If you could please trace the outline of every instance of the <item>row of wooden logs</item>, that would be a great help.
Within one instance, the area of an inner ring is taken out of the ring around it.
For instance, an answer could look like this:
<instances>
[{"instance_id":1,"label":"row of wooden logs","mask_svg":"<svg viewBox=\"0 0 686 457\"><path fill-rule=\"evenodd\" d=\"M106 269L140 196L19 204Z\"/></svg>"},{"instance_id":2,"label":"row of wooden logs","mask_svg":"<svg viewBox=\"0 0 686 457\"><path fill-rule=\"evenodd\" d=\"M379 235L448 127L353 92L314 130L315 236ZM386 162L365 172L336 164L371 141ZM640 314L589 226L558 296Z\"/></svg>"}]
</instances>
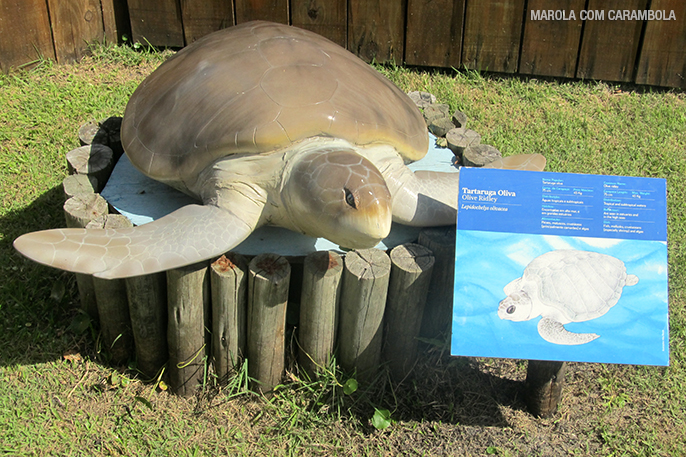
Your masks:
<instances>
[{"instance_id":1,"label":"row of wooden logs","mask_svg":"<svg viewBox=\"0 0 686 457\"><path fill-rule=\"evenodd\" d=\"M100 326L103 348L114 364L121 364L135 357L139 371L151 379L156 379L164 366L173 391L185 397L194 393L211 365L218 379L225 380L236 366L247 358L249 375L256 391L267 392L280 382L284 370L287 303L299 304L298 345L298 363L313 377L335 356L342 369L363 379L372 377L383 363L387 364L393 377L399 381L410 373L417 357L418 337L431 338L449 334L452 312L455 251L455 227L424 228L416 243L401 245L387 253L376 249L349 252L344 256L327 251L289 259L272 254L261 254L251 259L230 252L215 260L156 274L119 280L105 280L76 274L82 307ZM66 221L68 227L110 228L131 226L131 221L114 211L98 193L104 186L118 154L109 145L94 143L74 150L66 155L71 175L64 180ZM527 402L532 413L547 417L557 409L564 377L564 363L530 361L526 382ZM118 138L110 133L100 138Z\"/></svg>"}]
</instances>

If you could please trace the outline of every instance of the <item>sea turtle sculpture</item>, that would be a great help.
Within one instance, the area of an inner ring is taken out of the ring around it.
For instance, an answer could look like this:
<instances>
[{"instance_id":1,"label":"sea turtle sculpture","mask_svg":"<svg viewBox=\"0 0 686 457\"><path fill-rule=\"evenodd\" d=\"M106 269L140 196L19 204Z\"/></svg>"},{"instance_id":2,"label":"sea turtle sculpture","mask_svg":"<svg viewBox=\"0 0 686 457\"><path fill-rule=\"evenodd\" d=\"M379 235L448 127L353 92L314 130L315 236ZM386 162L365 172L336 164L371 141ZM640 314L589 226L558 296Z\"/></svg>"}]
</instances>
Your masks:
<instances>
[{"instance_id":1,"label":"sea turtle sculpture","mask_svg":"<svg viewBox=\"0 0 686 457\"><path fill-rule=\"evenodd\" d=\"M122 144L132 163L147 175L199 199L204 205L189 205L151 223L130 229L107 230L59 229L30 233L15 239L14 246L30 259L61 269L108 278L136 276L174 268L218 256L236 246L258 227L269 223L316 237L323 237L348 248L371 248L389 234L391 221L417 226L453 224L456 220L458 173L411 172L405 165L426 155L429 137L422 115L407 95L359 58L317 34L293 27L265 22L251 22L210 34L177 53L140 84L127 105L121 131ZM546 159L535 154L509 158L497 165L503 168L542 169Z\"/></svg>"},{"instance_id":2,"label":"sea turtle sculpture","mask_svg":"<svg viewBox=\"0 0 686 457\"><path fill-rule=\"evenodd\" d=\"M599 337L596 333L573 333L566 330L564 324L591 320L603 315L619 301L624 286L631 286L638 283L638 276L627 274L625 264L615 257L594 252L575 250L555 250L539 256L527 265L521 278L516 279L505 286L504 291L507 297L499 303L498 316L502 319L516 321L526 321L541 316L538 326L539 335L549 342L562 345L577 345L587 343Z\"/></svg>"}]
</instances>

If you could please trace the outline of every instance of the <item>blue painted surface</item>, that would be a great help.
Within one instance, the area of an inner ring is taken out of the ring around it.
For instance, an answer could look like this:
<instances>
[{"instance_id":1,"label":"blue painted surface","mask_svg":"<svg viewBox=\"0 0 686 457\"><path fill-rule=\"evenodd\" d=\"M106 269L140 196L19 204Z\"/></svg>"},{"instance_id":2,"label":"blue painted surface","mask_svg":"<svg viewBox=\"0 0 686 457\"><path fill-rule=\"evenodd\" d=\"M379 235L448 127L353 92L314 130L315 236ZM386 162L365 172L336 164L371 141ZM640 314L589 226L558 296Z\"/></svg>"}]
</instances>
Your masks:
<instances>
[{"instance_id":1,"label":"blue painted surface","mask_svg":"<svg viewBox=\"0 0 686 457\"><path fill-rule=\"evenodd\" d=\"M636 239L636 233L631 234L631 239L601 236L560 236L557 229L550 229L545 233L526 233L530 220L525 222L514 220L522 215L517 211L476 210L469 212L459 211L456 253L455 286L451 349L453 355L568 361L660 365L669 365L667 242L666 237L666 210L663 197L649 206L649 210L622 224L643 227L643 239ZM628 273L639 277L638 285L625 286L617 304L604 315L591 320L566 324L566 330L577 333L595 333L601 336L595 340L581 345L567 346L550 343L540 337L537 327L540 317L521 322L502 320L497 315L498 303L506 297L502 287L520 277L528 264L539 255L557 249L572 249L598 252L616 257L624 262ZM527 172L507 172L509 179L519 179L523 197L526 193L526 182L538 195L537 199L521 201L515 198L501 204L523 205L535 227L539 227L543 212L541 198L541 176ZM483 188L492 184L494 179L480 179L488 170L473 171L469 168L469 173L461 175L461 185ZM585 175L586 185L602 195L603 176ZM583 223L591 235L603 235L603 219ZM508 180L498 180L499 188L513 189ZM648 183L640 178L631 178L634 185ZM651 221L643 216L651 212ZM604 206L602 198L595 203ZM592 214L598 208L588 208ZM602 190L596 190L599 182Z\"/></svg>"}]
</instances>

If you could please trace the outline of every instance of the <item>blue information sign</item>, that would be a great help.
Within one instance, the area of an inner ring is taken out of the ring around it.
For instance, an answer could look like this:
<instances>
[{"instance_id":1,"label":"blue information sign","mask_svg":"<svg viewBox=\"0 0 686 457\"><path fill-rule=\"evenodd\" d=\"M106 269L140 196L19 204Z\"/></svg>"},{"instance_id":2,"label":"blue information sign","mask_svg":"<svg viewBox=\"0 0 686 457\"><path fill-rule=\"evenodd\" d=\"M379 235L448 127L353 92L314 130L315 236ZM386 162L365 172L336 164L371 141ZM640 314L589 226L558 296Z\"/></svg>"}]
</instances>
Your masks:
<instances>
[{"instance_id":1,"label":"blue information sign","mask_svg":"<svg viewBox=\"0 0 686 457\"><path fill-rule=\"evenodd\" d=\"M460 179L454 302L451 349L453 355L572 361L664 365L669 364L666 220L666 182L662 179L471 168L461 168Z\"/></svg>"}]
</instances>

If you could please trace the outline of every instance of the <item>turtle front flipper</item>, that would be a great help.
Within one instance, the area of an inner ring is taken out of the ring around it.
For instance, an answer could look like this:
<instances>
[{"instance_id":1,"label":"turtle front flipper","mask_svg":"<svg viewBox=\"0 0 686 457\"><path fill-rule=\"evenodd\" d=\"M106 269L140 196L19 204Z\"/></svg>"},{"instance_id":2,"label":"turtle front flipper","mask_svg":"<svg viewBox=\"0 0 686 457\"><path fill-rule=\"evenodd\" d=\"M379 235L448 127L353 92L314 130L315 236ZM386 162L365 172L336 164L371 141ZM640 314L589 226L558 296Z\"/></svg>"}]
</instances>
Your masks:
<instances>
[{"instance_id":1,"label":"turtle front flipper","mask_svg":"<svg viewBox=\"0 0 686 457\"><path fill-rule=\"evenodd\" d=\"M387 183L393 199L393 221L403 224L418 227L449 225L455 224L457 219L459 177L459 173L449 172L417 171L413 173L405 167L400 158L387 159L378 162L379 168ZM512 156L497 160L490 168L514 169L520 170L542 171L545 166L546 160L541 154L524 154Z\"/></svg>"},{"instance_id":2,"label":"turtle front flipper","mask_svg":"<svg viewBox=\"0 0 686 457\"><path fill-rule=\"evenodd\" d=\"M106 279L122 278L153 273L187 265L221 255L237 245L253 231L258 221L246 221L228 210L211 205L189 205L153 222L133 228L115 229L57 229L28 233L17 238L14 242L14 247L25 256L39 263L72 272L89 274Z\"/></svg>"},{"instance_id":3,"label":"turtle front flipper","mask_svg":"<svg viewBox=\"0 0 686 457\"><path fill-rule=\"evenodd\" d=\"M549 318L543 317L538 324L538 330L541 337L551 343L562 345L578 345L587 343L594 340L600 336L594 333L574 333L567 331L561 323Z\"/></svg>"}]
</instances>

